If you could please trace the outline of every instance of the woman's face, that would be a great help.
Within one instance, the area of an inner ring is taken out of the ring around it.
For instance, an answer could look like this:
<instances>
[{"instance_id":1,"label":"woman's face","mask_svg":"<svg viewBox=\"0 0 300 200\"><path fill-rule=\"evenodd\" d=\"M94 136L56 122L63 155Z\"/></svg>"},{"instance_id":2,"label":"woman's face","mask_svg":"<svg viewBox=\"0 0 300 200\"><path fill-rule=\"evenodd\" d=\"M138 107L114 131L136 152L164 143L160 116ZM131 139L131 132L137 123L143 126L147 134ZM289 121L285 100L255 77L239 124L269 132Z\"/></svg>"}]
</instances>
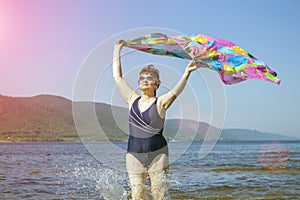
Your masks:
<instances>
[{"instance_id":1,"label":"woman's face","mask_svg":"<svg viewBox=\"0 0 300 200\"><path fill-rule=\"evenodd\" d=\"M157 79L153 76L150 74L141 74L138 82L139 84L140 89L143 89L154 88L156 91L157 87Z\"/></svg>"}]
</instances>

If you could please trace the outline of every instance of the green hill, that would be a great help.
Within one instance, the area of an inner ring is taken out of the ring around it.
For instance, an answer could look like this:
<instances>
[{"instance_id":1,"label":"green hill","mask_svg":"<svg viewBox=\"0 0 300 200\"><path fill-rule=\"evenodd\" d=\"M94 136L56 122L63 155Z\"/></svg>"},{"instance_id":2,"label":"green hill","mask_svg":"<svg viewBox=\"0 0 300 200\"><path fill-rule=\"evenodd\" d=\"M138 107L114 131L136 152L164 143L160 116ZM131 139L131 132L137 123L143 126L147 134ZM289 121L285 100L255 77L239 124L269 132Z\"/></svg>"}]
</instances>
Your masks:
<instances>
[{"instance_id":1,"label":"green hill","mask_svg":"<svg viewBox=\"0 0 300 200\"><path fill-rule=\"evenodd\" d=\"M11 141L15 142L24 141L94 141L102 140L121 141L126 141L128 136L128 112L127 108L117 107L102 103L86 102L76 102L72 105L71 101L62 97L51 95L40 95L32 97L9 97L0 95L0 141ZM194 140L201 140L205 137L208 127L211 131L207 138L213 138L218 131L215 127L210 126L205 123L189 120L170 119L166 121L164 132L165 137L169 140L179 141ZM289 137L272 134L262 133L257 131L237 129L224 129L219 140L237 140L241 141L248 140L259 140L294 139ZM80 114L76 119L77 130L75 125L72 110ZM90 115L91 111L95 111L95 116Z\"/></svg>"},{"instance_id":2,"label":"green hill","mask_svg":"<svg viewBox=\"0 0 300 200\"><path fill-rule=\"evenodd\" d=\"M17 97L12 97L0 96L0 140L5 141L64 141L69 139L73 140L78 137L76 133L72 116L72 105L71 101L61 97L49 95L39 95L39 96L23 98Z\"/></svg>"}]
</instances>

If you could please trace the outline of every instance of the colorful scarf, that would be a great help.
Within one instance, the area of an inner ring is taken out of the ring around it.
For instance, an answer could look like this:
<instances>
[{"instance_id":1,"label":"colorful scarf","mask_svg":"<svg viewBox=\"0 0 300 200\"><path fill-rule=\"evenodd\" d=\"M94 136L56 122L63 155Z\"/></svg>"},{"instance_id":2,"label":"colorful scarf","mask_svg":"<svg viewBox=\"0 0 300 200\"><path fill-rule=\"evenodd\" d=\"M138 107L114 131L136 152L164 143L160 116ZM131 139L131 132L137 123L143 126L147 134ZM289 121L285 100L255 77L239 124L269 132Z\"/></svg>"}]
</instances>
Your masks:
<instances>
[{"instance_id":1,"label":"colorful scarf","mask_svg":"<svg viewBox=\"0 0 300 200\"><path fill-rule=\"evenodd\" d=\"M170 56L184 59L193 60L199 68L203 67L215 70L219 73L220 77L225 84L235 84L248 79L259 79L279 84L280 80L276 77L277 73L272 70L263 62L257 59L248 52L231 42L224 40L201 34L193 35L184 35L170 36L159 33L155 33L147 35L135 39L126 41L126 46L134 49L153 54L159 55Z\"/></svg>"}]
</instances>

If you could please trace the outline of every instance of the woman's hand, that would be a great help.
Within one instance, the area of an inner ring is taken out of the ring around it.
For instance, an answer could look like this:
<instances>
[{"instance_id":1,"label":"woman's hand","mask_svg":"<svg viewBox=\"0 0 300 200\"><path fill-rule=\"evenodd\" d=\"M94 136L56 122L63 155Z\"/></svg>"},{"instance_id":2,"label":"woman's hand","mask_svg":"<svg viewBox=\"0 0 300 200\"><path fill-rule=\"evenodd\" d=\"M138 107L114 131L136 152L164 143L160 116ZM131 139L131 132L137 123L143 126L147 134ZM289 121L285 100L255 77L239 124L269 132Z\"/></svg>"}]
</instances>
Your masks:
<instances>
[{"instance_id":1,"label":"woman's hand","mask_svg":"<svg viewBox=\"0 0 300 200\"><path fill-rule=\"evenodd\" d=\"M190 73L198 68L195 63L193 59L192 61L190 61L186 67L185 72L186 73L189 75Z\"/></svg>"},{"instance_id":2,"label":"woman's hand","mask_svg":"<svg viewBox=\"0 0 300 200\"><path fill-rule=\"evenodd\" d=\"M122 47L126 44L125 40L118 40L115 44L114 48L116 49L114 50L118 50L121 51Z\"/></svg>"}]
</instances>

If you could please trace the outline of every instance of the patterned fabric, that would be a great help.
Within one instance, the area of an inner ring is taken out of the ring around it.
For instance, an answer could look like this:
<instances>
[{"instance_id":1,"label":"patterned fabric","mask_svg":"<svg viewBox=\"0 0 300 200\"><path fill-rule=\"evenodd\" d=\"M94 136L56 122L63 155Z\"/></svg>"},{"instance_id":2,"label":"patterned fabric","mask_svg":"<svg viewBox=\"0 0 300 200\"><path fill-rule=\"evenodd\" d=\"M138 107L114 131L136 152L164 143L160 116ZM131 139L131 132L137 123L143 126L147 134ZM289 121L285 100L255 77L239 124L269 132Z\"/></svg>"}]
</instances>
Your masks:
<instances>
[{"instance_id":1,"label":"patterned fabric","mask_svg":"<svg viewBox=\"0 0 300 200\"><path fill-rule=\"evenodd\" d=\"M194 60L197 66L211 69L218 71L220 77L225 84L233 84L250 79L259 79L279 84L280 80L276 77L277 73L272 70L263 62L257 59L248 52L236 45L228 41L201 34L195 35L184 35L170 36L159 33L154 33L135 39L126 41L126 46L134 49L153 54L159 55L170 56L190 60Z\"/></svg>"}]
</instances>

